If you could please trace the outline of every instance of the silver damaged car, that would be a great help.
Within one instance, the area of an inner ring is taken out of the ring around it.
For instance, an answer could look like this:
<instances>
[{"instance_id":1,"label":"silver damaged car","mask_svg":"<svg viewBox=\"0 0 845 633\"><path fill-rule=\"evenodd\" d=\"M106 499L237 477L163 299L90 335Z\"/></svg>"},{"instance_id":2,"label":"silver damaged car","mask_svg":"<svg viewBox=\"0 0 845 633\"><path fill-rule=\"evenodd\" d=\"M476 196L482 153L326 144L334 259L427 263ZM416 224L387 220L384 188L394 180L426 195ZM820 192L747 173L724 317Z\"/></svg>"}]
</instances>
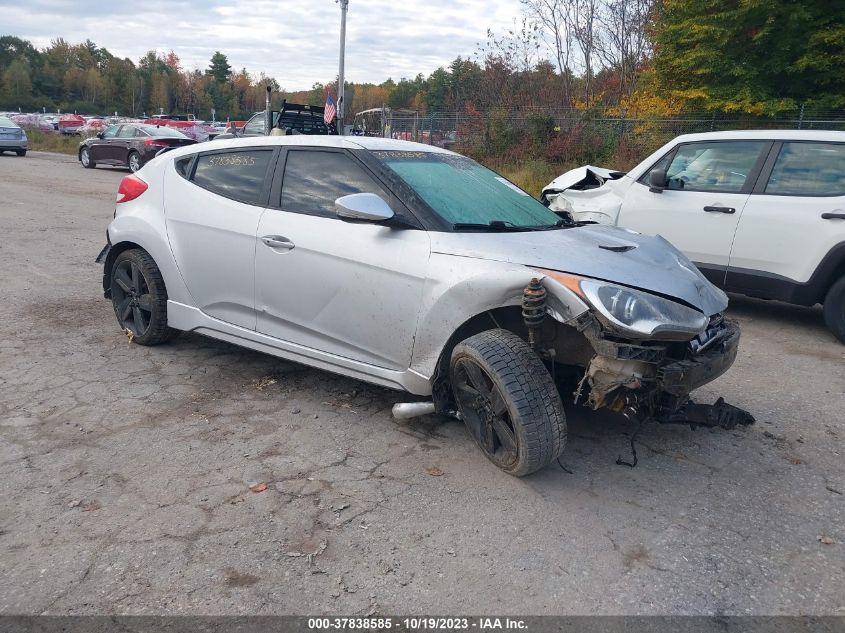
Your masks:
<instances>
[{"instance_id":1,"label":"silver damaged car","mask_svg":"<svg viewBox=\"0 0 845 633\"><path fill-rule=\"evenodd\" d=\"M664 240L606 226L579 225L558 216L509 181L468 158L430 146L379 138L291 136L224 140L176 149L160 155L120 183L114 219L107 228L108 244L97 259L104 264L103 287L122 329L138 344L155 346L187 330L427 399L411 408L461 417L481 450L497 467L516 476L527 475L553 462L564 449L567 428L561 398L596 409L608 408L638 420L730 427L754 418L720 400L714 405L693 404L689 392L725 373L735 359L740 333L736 324L723 318L727 296L708 282L684 256ZM397 416L409 413L397 404Z\"/></svg>"}]
</instances>

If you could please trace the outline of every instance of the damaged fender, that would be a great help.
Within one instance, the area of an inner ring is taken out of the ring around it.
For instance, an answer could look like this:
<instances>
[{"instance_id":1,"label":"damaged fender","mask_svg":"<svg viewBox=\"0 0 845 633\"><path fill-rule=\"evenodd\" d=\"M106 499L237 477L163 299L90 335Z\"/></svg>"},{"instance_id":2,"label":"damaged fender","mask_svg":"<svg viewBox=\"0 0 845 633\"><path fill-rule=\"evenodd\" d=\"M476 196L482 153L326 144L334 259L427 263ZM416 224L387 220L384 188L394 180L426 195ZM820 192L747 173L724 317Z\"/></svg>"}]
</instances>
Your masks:
<instances>
[{"instance_id":1,"label":"damaged fender","mask_svg":"<svg viewBox=\"0 0 845 633\"><path fill-rule=\"evenodd\" d=\"M625 188L624 172L616 171L588 165L571 170L557 177L543 189L540 200L554 212L568 214L576 221L616 225L622 201L622 192Z\"/></svg>"}]
</instances>

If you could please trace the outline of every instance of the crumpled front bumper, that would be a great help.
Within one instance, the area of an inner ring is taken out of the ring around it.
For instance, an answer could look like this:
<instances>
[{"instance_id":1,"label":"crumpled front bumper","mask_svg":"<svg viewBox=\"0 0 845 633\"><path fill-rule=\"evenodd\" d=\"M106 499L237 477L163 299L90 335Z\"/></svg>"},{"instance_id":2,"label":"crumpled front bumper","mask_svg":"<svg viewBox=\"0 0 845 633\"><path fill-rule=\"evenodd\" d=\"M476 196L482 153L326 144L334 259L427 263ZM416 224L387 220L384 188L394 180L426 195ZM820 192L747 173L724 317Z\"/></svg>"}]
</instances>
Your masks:
<instances>
[{"instance_id":1,"label":"crumpled front bumper","mask_svg":"<svg viewBox=\"0 0 845 633\"><path fill-rule=\"evenodd\" d=\"M725 320L719 335L719 340L708 345L707 349L689 359L671 362L660 366L657 373L658 387L663 391L676 396L684 396L699 387L710 382L725 373L733 364L737 355L740 336L740 328L736 322Z\"/></svg>"}]
</instances>

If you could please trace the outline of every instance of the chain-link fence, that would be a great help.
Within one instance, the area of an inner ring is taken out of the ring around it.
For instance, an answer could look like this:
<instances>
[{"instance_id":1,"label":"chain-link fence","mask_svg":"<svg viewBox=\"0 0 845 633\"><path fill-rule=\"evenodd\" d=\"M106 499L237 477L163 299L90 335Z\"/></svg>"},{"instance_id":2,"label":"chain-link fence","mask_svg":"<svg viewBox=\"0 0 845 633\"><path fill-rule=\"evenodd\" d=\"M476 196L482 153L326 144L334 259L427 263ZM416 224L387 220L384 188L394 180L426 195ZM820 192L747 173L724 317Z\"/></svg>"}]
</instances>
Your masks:
<instances>
[{"instance_id":1,"label":"chain-link fence","mask_svg":"<svg viewBox=\"0 0 845 633\"><path fill-rule=\"evenodd\" d=\"M511 111L499 110L484 114L453 112L423 113L394 112L387 109L370 111L369 121L356 118L356 133L394 138L490 154L524 143L532 143L536 146L558 145L565 155L580 155L597 147L617 148L621 145L650 152L677 135L724 130L757 129L792 129L845 130L845 111L829 111L800 108L770 117L721 112L698 112L670 117L642 116L628 112L624 117L615 111L596 109L589 110L565 109L550 110L524 109Z\"/></svg>"}]
</instances>

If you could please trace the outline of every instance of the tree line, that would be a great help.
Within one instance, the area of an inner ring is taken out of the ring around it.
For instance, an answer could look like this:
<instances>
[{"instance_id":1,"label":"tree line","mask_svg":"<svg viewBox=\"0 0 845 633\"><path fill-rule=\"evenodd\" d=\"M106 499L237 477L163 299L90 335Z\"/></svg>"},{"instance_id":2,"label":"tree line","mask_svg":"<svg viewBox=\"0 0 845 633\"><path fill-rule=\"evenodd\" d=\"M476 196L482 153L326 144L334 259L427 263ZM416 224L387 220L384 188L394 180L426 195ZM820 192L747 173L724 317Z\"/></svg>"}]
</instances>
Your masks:
<instances>
[{"instance_id":1,"label":"tree line","mask_svg":"<svg viewBox=\"0 0 845 633\"><path fill-rule=\"evenodd\" d=\"M845 108L845 10L820 0L521 0L522 17L503 33L490 32L477 49L428 74L377 83L346 83L346 113L387 105L424 112L486 113L518 109L535 110L613 108L642 115L680 113L691 110L718 110L756 115L772 115L802 105L830 108ZM151 51L136 61L116 56L90 40L76 45L59 38L41 50L19 37L0 36L0 108L133 115L189 111L202 119L243 119L264 107L265 86L271 85L276 99L322 106L327 89L334 93L335 81L327 78L304 91L286 91L274 77L232 69L224 52L215 52L205 69L184 69L176 52Z\"/></svg>"}]
</instances>

